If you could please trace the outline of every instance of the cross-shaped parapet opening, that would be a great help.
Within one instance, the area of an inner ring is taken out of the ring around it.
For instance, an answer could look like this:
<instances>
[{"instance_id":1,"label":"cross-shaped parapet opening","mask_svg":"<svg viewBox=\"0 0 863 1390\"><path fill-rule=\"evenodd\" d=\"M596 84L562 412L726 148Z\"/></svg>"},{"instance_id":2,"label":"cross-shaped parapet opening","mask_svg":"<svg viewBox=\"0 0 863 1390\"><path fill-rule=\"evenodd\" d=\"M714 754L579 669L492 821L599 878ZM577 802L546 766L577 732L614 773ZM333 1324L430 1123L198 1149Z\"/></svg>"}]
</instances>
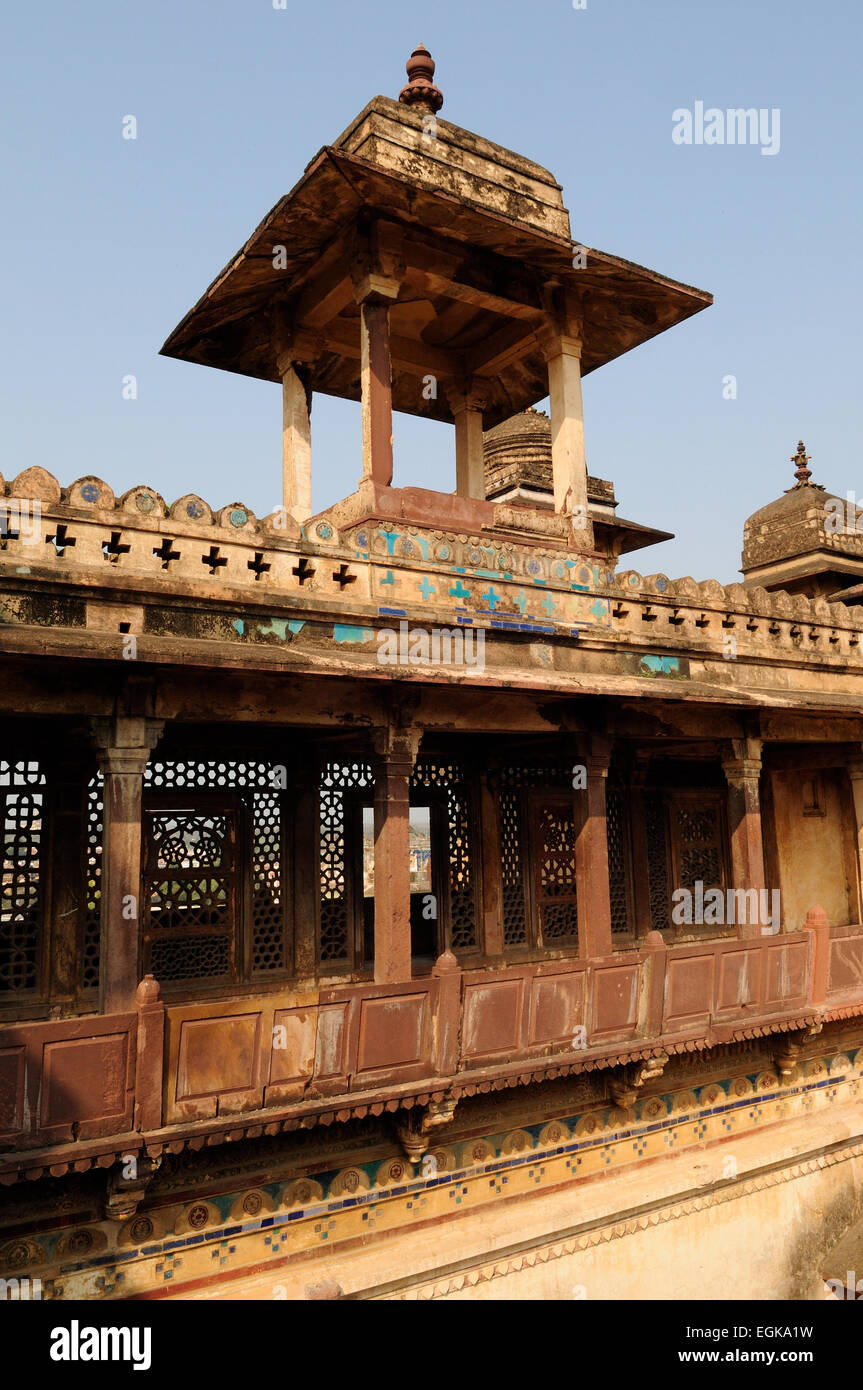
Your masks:
<instances>
[{"instance_id":1,"label":"cross-shaped parapet opening","mask_svg":"<svg viewBox=\"0 0 863 1390\"><path fill-rule=\"evenodd\" d=\"M219 546L211 545L209 553L201 557L202 563L208 566L211 575L216 575L220 567L227 565L227 557L220 557Z\"/></svg>"},{"instance_id":2,"label":"cross-shaped parapet opening","mask_svg":"<svg viewBox=\"0 0 863 1390\"><path fill-rule=\"evenodd\" d=\"M0 505L0 549L6 549L7 542L18 540L20 533L11 522L7 510L4 506Z\"/></svg>"},{"instance_id":3,"label":"cross-shaped parapet opening","mask_svg":"<svg viewBox=\"0 0 863 1390\"><path fill-rule=\"evenodd\" d=\"M172 539L164 536L159 547L153 549L152 554L161 561L161 568L166 571L169 567L171 562L180 558L180 552L173 549L173 543Z\"/></svg>"},{"instance_id":4,"label":"cross-shaped parapet opening","mask_svg":"<svg viewBox=\"0 0 863 1390\"><path fill-rule=\"evenodd\" d=\"M129 552L131 548L129 544L120 544L120 538L122 533L118 531L112 531L110 540L102 542L102 550L104 558L111 563L117 564L121 555Z\"/></svg>"},{"instance_id":5,"label":"cross-shaped parapet opening","mask_svg":"<svg viewBox=\"0 0 863 1390\"><path fill-rule=\"evenodd\" d=\"M52 543L59 558L63 556L67 548L74 547L77 539L67 534L67 527L65 523L57 523L56 532L46 535L46 543Z\"/></svg>"},{"instance_id":6,"label":"cross-shaped parapet opening","mask_svg":"<svg viewBox=\"0 0 863 1390\"><path fill-rule=\"evenodd\" d=\"M333 580L338 583L342 590L348 585L356 581L357 576L350 573L347 564L342 563L337 571L333 572Z\"/></svg>"},{"instance_id":7,"label":"cross-shaped parapet opening","mask_svg":"<svg viewBox=\"0 0 863 1390\"><path fill-rule=\"evenodd\" d=\"M265 573L271 569L271 564L264 561L264 552L255 552L254 560L247 562L247 568L254 573L255 581L259 581Z\"/></svg>"},{"instance_id":8,"label":"cross-shaped parapet opening","mask_svg":"<svg viewBox=\"0 0 863 1390\"><path fill-rule=\"evenodd\" d=\"M309 564L308 559L304 556L300 556L298 566L294 567L292 572L298 579L300 586L304 585L306 581L312 579L315 573L315 568Z\"/></svg>"}]
</instances>

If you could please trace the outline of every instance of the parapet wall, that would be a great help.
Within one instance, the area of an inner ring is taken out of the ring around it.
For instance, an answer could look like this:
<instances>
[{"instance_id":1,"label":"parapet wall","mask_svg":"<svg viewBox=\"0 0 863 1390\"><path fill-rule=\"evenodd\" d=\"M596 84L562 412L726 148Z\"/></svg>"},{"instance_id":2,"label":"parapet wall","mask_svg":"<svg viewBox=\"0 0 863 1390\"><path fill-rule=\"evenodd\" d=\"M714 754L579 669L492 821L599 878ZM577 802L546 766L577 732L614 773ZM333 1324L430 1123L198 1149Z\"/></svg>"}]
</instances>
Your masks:
<instances>
[{"instance_id":1,"label":"parapet wall","mask_svg":"<svg viewBox=\"0 0 863 1390\"><path fill-rule=\"evenodd\" d=\"M729 678L732 661L767 670L776 663L803 670L814 668L834 682L855 675L847 693L856 691L862 660L863 608L706 580L615 570L596 554L574 552L544 517L545 534L518 529L517 508L496 508L494 527L475 535L370 518L339 527L326 513L300 527L282 511L261 519L239 501L214 510L204 499L187 493L169 506L155 490L140 484L117 498L105 481L83 477L65 489L42 468L30 468L0 490L0 562L5 586L4 625L82 626L104 632L140 632L235 642L264 640L291 644L304 626L337 619L328 637L360 667L371 660L379 628L426 622L480 630L517 643L505 656L509 666L530 666L532 651L516 645L522 635L542 640L552 653L551 667L567 647L566 672L574 675L591 650L627 652L625 675L635 657L638 676L679 678L682 657L710 661ZM155 615L185 606L194 612L185 626ZM62 604L50 606L47 596L61 595L75 619L64 620ZM130 620L117 606L136 609Z\"/></svg>"}]
</instances>

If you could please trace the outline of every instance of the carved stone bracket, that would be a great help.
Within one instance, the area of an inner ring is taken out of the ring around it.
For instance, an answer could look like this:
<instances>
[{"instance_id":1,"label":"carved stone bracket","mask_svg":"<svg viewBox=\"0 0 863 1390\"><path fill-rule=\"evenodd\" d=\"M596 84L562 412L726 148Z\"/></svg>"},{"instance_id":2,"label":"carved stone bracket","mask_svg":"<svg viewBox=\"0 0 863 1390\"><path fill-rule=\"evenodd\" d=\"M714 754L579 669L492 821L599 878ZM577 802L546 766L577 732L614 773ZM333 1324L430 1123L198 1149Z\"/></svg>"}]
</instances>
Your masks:
<instances>
[{"instance_id":1,"label":"carved stone bracket","mask_svg":"<svg viewBox=\"0 0 863 1390\"><path fill-rule=\"evenodd\" d=\"M407 1158L416 1166L420 1163L429 1146L429 1141L423 1129L423 1111L416 1107L403 1118L396 1122L396 1135Z\"/></svg>"},{"instance_id":2,"label":"carved stone bracket","mask_svg":"<svg viewBox=\"0 0 863 1390\"><path fill-rule=\"evenodd\" d=\"M783 1035L773 1053L773 1060L781 1081L788 1082L793 1080L797 1072L801 1047L807 1035L807 1029L796 1033L790 1033Z\"/></svg>"},{"instance_id":3,"label":"carved stone bracket","mask_svg":"<svg viewBox=\"0 0 863 1390\"><path fill-rule=\"evenodd\" d=\"M662 1053L657 1056L629 1064L621 1069L620 1074L609 1077L608 1086L610 1096L618 1108L625 1110L632 1110L638 1097L638 1093L648 1081L656 1080L661 1076L669 1060L668 1054Z\"/></svg>"},{"instance_id":4,"label":"carved stone bracket","mask_svg":"<svg viewBox=\"0 0 863 1390\"><path fill-rule=\"evenodd\" d=\"M120 1167L113 1167L108 1174L106 1196L104 1206L106 1218L117 1222L124 1221L133 1217L144 1198L148 1187L161 1163L161 1157L151 1158L136 1154L130 1154ZM127 1167L133 1168L130 1176L124 1176Z\"/></svg>"},{"instance_id":5,"label":"carved stone bracket","mask_svg":"<svg viewBox=\"0 0 863 1390\"><path fill-rule=\"evenodd\" d=\"M422 1120L422 1131L427 1132L452 1123L458 1103L456 1098L445 1098L440 1101L431 1100Z\"/></svg>"},{"instance_id":6,"label":"carved stone bracket","mask_svg":"<svg viewBox=\"0 0 863 1390\"><path fill-rule=\"evenodd\" d=\"M419 1164L428 1150L431 1140L436 1130L451 1123L458 1103L456 1098L445 1098L439 1101L432 1100L427 1107L415 1107L396 1122L396 1134L404 1152L410 1161L415 1165Z\"/></svg>"}]
</instances>

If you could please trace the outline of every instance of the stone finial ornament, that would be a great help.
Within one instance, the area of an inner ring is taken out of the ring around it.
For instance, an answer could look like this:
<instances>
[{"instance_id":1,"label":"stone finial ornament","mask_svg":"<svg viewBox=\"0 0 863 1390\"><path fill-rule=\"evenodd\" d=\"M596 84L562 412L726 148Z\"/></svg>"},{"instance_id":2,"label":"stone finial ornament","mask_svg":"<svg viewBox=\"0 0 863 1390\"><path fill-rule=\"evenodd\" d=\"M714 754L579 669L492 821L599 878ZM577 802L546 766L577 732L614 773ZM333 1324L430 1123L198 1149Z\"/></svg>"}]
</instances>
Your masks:
<instances>
[{"instance_id":1,"label":"stone finial ornament","mask_svg":"<svg viewBox=\"0 0 863 1390\"><path fill-rule=\"evenodd\" d=\"M790 460L797 465L795 475L798 485L807 485L812 475L807 466L811 456L807 455L805 451L805 446L802 440L798 442L797 452Z\"/></svg>"},{"instance_id":2,"label":"stone finial ornament","mask_svg":"<svg viewBox=\"0 0 863 1390\"><path fill-rule=\"evenodd\" d=\"M433 81L436 65L428 50L421 43L412 53L406 65L406 71L410 82L399 93L399 101L420 112L435 114L441 109L444 101L443 95Z\"/></svg>"}]
</instances>

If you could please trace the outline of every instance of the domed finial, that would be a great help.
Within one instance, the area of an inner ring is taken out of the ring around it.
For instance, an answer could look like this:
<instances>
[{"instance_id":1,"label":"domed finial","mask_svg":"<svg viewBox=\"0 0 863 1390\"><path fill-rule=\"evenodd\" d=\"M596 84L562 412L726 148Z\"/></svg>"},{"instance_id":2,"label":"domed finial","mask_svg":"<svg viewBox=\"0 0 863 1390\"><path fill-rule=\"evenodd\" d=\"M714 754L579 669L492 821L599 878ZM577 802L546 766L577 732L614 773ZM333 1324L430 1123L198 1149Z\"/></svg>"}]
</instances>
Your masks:
<instances>
[{"instance_id":1,"label":"domed finial","mask_svg":"<svg viewBox=\"0 0 863 1390\"><path fill-rule=\"evenodd\" d=\"M435 64L428 50L421 43L413 52L406 65L406 71L410 82L399 93L399 101L420 112L435 114L441 109L444 100L443 95L434 82Z\"/></svg>"},{"instance_id":2,"label":"domed finial","mask_svg":"<svg viewBox=\"0 0 863 1390\"><path fill-rule=\"evenodd\" d=\"M807 465L811 457L805 453L805 446L802 440L798 442L797 452L790 460L797 465L795 475L798 485L807 485L811 477L811 470L808 469Z\"/></svg>"}]
</instances>

